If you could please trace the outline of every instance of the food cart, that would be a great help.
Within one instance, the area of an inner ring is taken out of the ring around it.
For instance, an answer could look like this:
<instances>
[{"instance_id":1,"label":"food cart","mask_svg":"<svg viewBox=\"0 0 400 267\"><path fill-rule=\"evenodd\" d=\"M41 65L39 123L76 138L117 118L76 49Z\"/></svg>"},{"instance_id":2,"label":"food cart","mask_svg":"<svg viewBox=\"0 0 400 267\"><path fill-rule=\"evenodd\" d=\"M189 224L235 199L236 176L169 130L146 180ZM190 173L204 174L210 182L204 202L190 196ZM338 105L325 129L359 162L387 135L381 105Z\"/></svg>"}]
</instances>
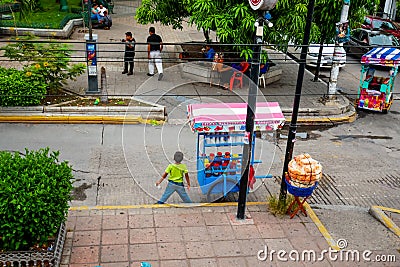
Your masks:
<instances>
[{"instance_id":1,"label":"food cart","mask_svg":"<svg viewBox=\"0 0 400 267\"><path fill-rule=\"evenodd\" d=\"M388 113L393 101L393 91L394 81L398 71L398 67L400 63L400 50L396 48L386 47L377 47L362 56L361 61L362 64L360 82L356 100L356 105L357 109L364 109L383 112L384 113ZM389 69L388 75L384 77L380 76L375 76L375 68L378 67Z\"/></svg>"},{"instance_id":2,"label":"food cart","mask_svg":"<svg viewBox=\"0 0 400 267\"><path fill-rule=\"evenodd\" d=\"M207 195L207 201L210 202L224 198L231 192L238 192L242 169L241 166L243 146L249 143L248 133L246 131L246 123L247 103L211 103L209 104L191 104L187 106L188 117L191 130L197 134L197 177L202 193ZM274 131L283 126L285 119L277 102L261 102L256 104L254 124L254 131ZM255 159L254 152L250 160L250 165L258 164L262 162ZM271 178L272 176L268 174L266 175L255 175L251 178ZM256 140L255 135L252 139L252 151L254 151ZM250 166L250 173L255 169Z\"/></svg>"}]
</instances>

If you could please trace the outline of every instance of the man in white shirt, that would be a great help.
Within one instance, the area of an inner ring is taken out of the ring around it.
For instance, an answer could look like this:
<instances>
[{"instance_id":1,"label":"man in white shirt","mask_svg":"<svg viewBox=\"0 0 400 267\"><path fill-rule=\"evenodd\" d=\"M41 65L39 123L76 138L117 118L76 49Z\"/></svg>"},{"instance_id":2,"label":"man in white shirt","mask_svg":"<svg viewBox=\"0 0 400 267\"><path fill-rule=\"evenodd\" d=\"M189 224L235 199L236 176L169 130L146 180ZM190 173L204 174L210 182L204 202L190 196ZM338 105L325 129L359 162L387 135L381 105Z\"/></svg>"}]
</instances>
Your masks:
<instances>
[{"instance_id":1,"label":"man in white shirt","mask_svg":"<svg viewBox=\"0 0 400 267\"><path fill-rule=\"evenodd\" d=\"M104 17L104 11L107 11L107 7L106 9L102 4L100 4L97 10L98 10L98 14L99 14L101 18Z\"/></svg>"}]
</instances>

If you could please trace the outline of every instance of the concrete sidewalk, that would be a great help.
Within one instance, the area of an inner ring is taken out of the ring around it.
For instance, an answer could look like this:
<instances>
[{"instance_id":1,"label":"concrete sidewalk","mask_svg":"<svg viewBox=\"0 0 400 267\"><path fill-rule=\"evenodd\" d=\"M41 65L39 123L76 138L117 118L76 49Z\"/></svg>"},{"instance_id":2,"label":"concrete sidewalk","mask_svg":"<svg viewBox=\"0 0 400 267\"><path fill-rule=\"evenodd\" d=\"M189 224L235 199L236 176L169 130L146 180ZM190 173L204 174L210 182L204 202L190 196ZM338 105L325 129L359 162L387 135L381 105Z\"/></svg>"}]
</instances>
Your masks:
<instances>
[{"instance_id":1,"label":"concrete sidewalk","mask_svg":"<svg viewBox=\"0 0 400 267\"><path fill-rule=\"evenodd\" d=\"M63 255L61 266L78 267L92 267L98 265L103 267L114 266L122 267L127 266L138 267L142 261L151 263L153 267L164 266L194 266L307 266L311 264L318 266L332 266L329 259L318 262L303 262L299 261L287 262L277 260L277 251L284 250L288 253L292 250L300 251L313 249L318 253L325 249L330 249L328 244L310 217L296 217L291 220L287 217L280 219L267 212L267 205L258 203L248 203L246 214L251 218L239 223L236 219L236 203L230 204L180 208L152 205L136 208L77 210L70 211L67 225L68 233ZM269 257L272 250L276 250L272 258ZM258 251L266 249L267 255Z\"/></svg>"},{"instance_id":2,"label":"concrete sidewalk","mask_svg":"<svg viewBox=\"0 0 400 267\"><path fill-rule=\"evenodd\" d=\"M291 220L288 216L276 217L268 211L267 203L249 202L246 207L246 220L240 221L236 220L237 203L220 203L189 207L176 207L164 205L113 206L71 208L67 224L67 238L64 248L61 267L92 267L96 266L109 267L139 267L142 262L149 262L152 267L179 266L201 267L212 266L325 266L397 266L400 253L387 245L399 242L378 222L368 220L369 229L374 231L369 242L365 238L364 224L355 222L360 226L349 231L352 219L339 210L331 210L331 215L350 224L341 226L347 229L347 234L334 239L311 208L307 205L308 217L297 215ZM339 222L331 217L328 226ZM386 261L377 262L378 257L386 257ZM323 212L319 211L320 216L325 218Z\"/></svg>"}]
</instances>

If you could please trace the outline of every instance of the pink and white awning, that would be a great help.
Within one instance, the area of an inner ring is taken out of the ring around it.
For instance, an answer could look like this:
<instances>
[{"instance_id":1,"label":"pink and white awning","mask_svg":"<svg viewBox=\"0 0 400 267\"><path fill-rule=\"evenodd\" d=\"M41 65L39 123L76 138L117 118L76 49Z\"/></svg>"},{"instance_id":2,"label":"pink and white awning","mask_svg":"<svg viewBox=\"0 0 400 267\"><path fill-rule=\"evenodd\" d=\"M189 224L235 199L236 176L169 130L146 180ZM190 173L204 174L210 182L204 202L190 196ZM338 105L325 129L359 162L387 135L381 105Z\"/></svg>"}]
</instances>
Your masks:
<instances>
[{"instance_id":1,"label":"pink and white awning","mask_svg":"<svg viewBox=\"0 0 400 267\"><path fill-rule=\"evenodd\" d=\"M245 131L247 108L247 103L211 103L207 104L191 104L187 106L188 116L191 128L193 132L220 132ZM254 131L262 131L275 130L282 126L285 120L278 102L258 102L256 106L254 125L255 125Z\"/></svg>"}]
</instances>

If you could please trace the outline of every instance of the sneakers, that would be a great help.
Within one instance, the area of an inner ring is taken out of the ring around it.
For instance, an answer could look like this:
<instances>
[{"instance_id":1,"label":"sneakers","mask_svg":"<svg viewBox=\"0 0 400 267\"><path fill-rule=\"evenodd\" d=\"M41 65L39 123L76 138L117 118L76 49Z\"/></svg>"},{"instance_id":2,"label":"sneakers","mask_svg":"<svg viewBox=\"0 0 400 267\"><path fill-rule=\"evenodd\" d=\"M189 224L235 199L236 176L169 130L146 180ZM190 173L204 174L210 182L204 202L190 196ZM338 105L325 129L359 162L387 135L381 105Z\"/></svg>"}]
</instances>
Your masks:
<instances>
[{"instance_id":1,"label":"sneakers","mask_svg":"<svg viewBox=\"0 0 400 267\"><path fill-rule=\"evenodd\" d=\"M158 80L159 81L161 81L163 77L163 73L159 73Z\"/></svg>"},{"instance_id":2,"label":"sneakers","mask_svg":"<svg viewBox=\"0 0 400 267\"><path fill-rule=\"evenodd\" d=\"M154 76L154 74L147 73L147 76Z\"/></svg>"}]
</instances>

